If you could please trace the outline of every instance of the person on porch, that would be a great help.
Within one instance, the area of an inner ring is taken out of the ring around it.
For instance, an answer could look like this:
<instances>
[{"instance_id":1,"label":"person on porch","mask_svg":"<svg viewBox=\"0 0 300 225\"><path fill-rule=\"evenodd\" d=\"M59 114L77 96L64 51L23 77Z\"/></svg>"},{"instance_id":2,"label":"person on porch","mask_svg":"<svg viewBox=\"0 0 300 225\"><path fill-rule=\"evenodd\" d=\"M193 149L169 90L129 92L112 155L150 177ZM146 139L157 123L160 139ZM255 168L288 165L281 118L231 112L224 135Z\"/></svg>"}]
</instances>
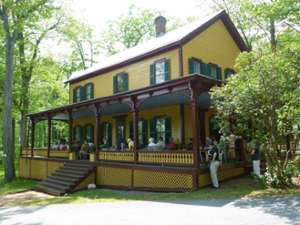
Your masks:
<instances>
[{"instance_id":1,"label":"person on porch","mask_svg":"<svg viewBox=\"0 0 300 225\"><path fill-rule=\"evenodd\" d=\"M208 152L209 159L210 163L210 174L213 188L219 188L218 173L218 169L220 165L220 156L219 151L216 144L213 141L209 148L211 149Z\"/></svg>"},{"instance_id":2,"label":"person on porch","mask_svg":"<svg viewBox=\"0 0 300 225\"><path fill-rule=\"evenodd\" d=\"M154 141L154 138L150 137L152 138L149 139L148 150L153 151L153 150L157 150L157 146Z\"/></svg>"},{"instance_id":3,"label":"person on porch","mask_svg":"<svg viewBox=\"0 0 300 225\"><path fill-rule=\"evenodd\" d=\"M160 150L164 150L166 146L164 141L162 137L159 137L159 139L156 145L159 151Z\"/></svg>"},{"instance_id":4,"label":"person on porch","mask_svg":"<svg viewBox=\"0 0 300 225\"><path fill-rule=\"evenodd\" d=\"M177 149L177 145L172 137L169 139L169 144L167 144L166 148L169 150L176 150Z\"/></svg>"},{"instance_id":5,"label":"person on porch","mask_svg":"<svg viewBox=\"0 0 300 225\"><path fill-rule=\"evenodd\" d=\"M129 151L133 151L134 147L134 143L132 139L130 138L128 138L127 141L128 149Z\"/></svg>"},{"instance_id":6,"label":"person on porch","mask_svg":"<svg viewBox=\"0 0 300 225\"><path fill-rule=\"evenodd\" d=\"M85 140L81 147L79 157L79 159L83 160L87 160L88 159L88 155L89 147L87 140Z\"/></svg>"},{"instance_id":7,"label":"person on porch","mask_svg":"<svg viewBox=\"0 0 300 225\"><path fill-rule=\"evenodd\" d=\"M67 150L66 140L63 138L60 139L60 144L58 146L58 150Z\"/></svg>"}]
</instances>

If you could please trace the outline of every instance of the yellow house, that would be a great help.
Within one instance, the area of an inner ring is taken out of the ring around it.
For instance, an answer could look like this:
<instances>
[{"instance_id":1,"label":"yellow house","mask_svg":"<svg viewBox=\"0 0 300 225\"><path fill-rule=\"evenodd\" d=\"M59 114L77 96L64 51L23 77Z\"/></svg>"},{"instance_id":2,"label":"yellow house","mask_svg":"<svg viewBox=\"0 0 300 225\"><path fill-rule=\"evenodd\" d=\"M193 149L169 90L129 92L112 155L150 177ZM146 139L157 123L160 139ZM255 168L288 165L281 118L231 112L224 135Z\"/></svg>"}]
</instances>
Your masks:
<instances>
[{"instance_id":1,"label":"yellow house","mask_svg":"<svg viewBox=\"0 0 300 225\"><path fill-rule=\"evenodd\" d=\"M226 78L234 73L233 67L235 60L240 53L247 50L245 45L228 15L222 11L176 30L165 33L166 20L162 16L155 18L156 38L110 57L89 69L72 74L66 82L69 86L70 105L28 115L31 121L31 146L24 149L20 164L21 176L38 179L45 179L39 187L44 191L57 194L84 188L87 183L93 182L100 187L169 191L181 191L194 190L210 183L206 163L206 155L202 148L206 137L218 138L219 134L213 125L214 110L211 106L208 90L215 85L222 85ZM53 150L51 144L51 128L53 120L63 120L69 123L69 141L73 151ZM35 124L42 120L48 120L48 147L44 150L35 148ZM74 146L83 144L86 139L95 145L95 151L90 154L91 162L74 160ZM220 170L220 179L225 179L242 174L244 170L242 162L226 163ZM62 186L67 182L59 177L74 172L78 168L85 168L87 172L67 187Z\"/></svg>"}]
</instances>

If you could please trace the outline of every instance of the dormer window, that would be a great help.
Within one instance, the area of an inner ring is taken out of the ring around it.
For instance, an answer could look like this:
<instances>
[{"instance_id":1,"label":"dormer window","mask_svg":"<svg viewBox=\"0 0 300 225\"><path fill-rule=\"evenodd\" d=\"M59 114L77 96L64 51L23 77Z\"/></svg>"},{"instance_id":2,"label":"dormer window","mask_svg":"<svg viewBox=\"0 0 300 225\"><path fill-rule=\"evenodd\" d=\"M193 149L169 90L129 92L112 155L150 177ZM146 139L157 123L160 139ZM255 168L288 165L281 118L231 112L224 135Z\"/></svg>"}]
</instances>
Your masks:
<instances>
[{"instance_id":1,"label":"dormer window","mask_svg":"<svg viewBox=\"0 0 300 225\"><path fill-rule=\"evenodd\" d=\"M164 60L160 60L150 65L150 85L162 83L166 81L170 80L170 60L168 59L162 59Z\"/></svg>"}]
</instances>

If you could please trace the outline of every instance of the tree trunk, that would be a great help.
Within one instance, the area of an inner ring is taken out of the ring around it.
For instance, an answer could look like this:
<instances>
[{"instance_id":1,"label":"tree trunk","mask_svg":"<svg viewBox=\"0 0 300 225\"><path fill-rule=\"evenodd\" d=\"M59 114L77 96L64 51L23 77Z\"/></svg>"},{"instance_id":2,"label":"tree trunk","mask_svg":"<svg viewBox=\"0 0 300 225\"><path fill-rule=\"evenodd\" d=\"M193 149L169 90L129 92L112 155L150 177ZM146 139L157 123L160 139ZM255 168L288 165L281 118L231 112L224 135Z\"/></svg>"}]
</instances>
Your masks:
<instances>
[{"instance_id":1,"label":"tree trunk","mask_svg":"<svg viewBox=\"0 0 300 225\"><path fill-rule=\"evenodd\" d=\"M270 37L271 47L274 52L276 51L276 44L277 44L276 42L275 23L273 19L271 19L270 22Z\"/></svg>"},{"instance_id":2,"label":"tree trunk","mask_svg":"<svg viewBox=\"0 0 300 225\"><path fill-rule=\"evenodd\" d=\"M4 159L4 166L5 174L4 178L5 182L10 182L15 178L14 155L14 150L15 152L13 141L12 113L12 98L13 76L13 67L14 49L15 39L7 34L6 37L6 71L4 85L4 101L3 118L4 116L3 125L3 130L5 131L3 135Z\"/></svg>"}]
</instances>

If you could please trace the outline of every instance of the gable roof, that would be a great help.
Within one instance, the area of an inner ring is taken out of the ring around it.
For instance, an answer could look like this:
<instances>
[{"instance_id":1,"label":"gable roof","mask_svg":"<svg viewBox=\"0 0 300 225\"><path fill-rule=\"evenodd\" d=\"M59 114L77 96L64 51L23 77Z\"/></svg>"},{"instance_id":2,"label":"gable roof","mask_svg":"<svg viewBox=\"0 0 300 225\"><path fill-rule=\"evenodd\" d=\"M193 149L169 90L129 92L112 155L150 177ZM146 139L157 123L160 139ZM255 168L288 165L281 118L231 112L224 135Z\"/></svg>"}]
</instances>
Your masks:
<instances>
[{"instance_id":1,"label":"gable roof","mask_svg":"<svg viewBox=\"0 0 300 225\"><path fill-rule=\"evenodd\" d=\"M241 51L247 51L247 48L241 37L238 32L233 23L225 11L221 11L219 12L192 23L172 31L171 31L160 37L155 38L119 53L106 58L99 63L85 70L77 72L74 72L66 82L67 83L73 83L119 68L141 60L176 48L184 44L205 30L214 23L218 20L221 19L228 31L231 35L233 39Z\"/></svg>"}]
</instances>

